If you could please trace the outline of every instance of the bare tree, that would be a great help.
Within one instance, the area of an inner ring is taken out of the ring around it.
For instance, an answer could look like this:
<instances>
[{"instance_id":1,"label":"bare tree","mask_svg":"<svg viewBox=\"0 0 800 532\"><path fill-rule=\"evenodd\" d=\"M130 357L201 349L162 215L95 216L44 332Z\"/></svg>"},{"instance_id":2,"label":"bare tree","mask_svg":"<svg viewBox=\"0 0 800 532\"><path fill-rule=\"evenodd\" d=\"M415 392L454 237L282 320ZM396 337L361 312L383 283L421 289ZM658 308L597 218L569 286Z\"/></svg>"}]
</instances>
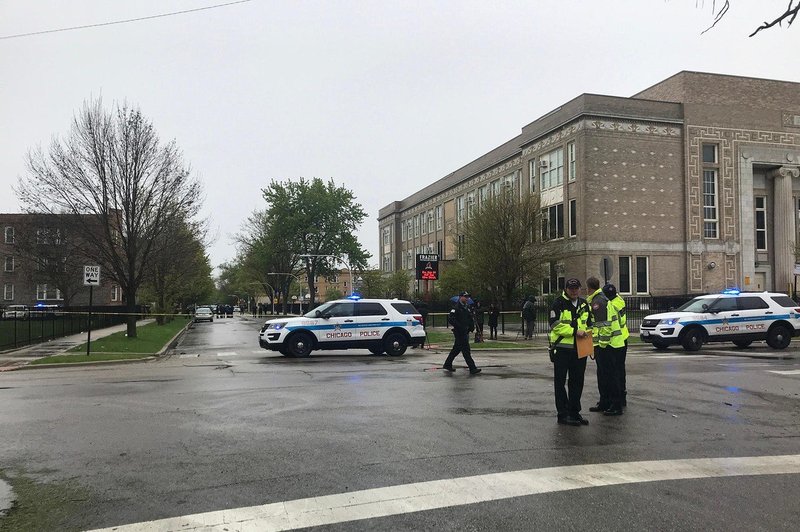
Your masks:
<instances>
[{"instance_id":1,"label":"bare tree","mask_svg":"<svg viewBox=\"0 0 800 532\"><path fill-rule=\"evenodd\" d=\"M749 36L752 37L759 32L770 28L776 25L782 25L783 21L787 21L787 27L791 26L800 11L800 0L789 0L788 5L784 11L776 16L771 22L766 21L754 30ZM712 3L712 11L714 14L714 20L712 24L704 33L714 27L723 19L730 9L730 0L723 1L718 11L717 8L717 2L714 0Z\"/></svg>"},{"instance_id":2,"label":"bare tree","mask_svg":"<svg viewBox=\"0 0 800 532\"><path fill-rule=\"evenodd\" d=\"M178 220L189 220L195 216L201 202L201 187L192 177L175 142L162 144L153 126L139 110L117 105L113 111L106 112L100 99L86 103L73 119L70 132L63 140L54 138L47 153L40 148L28 153L29 180L20 179L15 190L26 211L71 214L68 218L74 225L69 230L79 232L85 245L83 254L98 261L108 276L121 287L129 313L127 332L129 337L136 337L135 315L138 289L144 280L151 262L168 240L160 237Z\"/></svg>"}]
</instances>

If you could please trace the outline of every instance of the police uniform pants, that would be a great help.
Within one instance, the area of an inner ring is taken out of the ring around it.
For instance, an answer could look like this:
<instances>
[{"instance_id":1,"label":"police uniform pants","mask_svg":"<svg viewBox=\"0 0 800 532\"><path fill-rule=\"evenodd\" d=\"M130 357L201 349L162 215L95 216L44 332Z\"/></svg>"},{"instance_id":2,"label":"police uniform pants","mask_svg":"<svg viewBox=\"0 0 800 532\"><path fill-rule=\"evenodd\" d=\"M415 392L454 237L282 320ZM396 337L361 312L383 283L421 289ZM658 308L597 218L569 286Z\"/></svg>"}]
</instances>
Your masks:
<instances>
[{"instance_id":1,"label":"police uniform pants","mask_svg":"<svg viewBox=\"0 0 800 532\"><path fill-rule=\"evenodd\" d=\"M614 370L613 361L611 357L611 353L608 348L604 347L595 346L594 350L597 375L597 382L599 395L598 406L604 410L609 408L612 403L612 398L611 383L614 378Z\"/></svg>"},{"instance_id":2,"label":"police uniform pants","mask_svg":"<svg viewBox=\"0 0 800 532\"><path fill-rule=\"evenodd\" d=\"M622 401L624 407L626 404L627 389L626 378L626 358L628 345L628 341L625 339L625 344L623 348L621 348L621 357L620 355L621 362L617 365L617 370L619 373L619 377L621 385Z\"/></svg>"},{"instance_id":3,"label":"police uniform pants","mask_svg":"<svg viewBox=\"0 0 800 532\"><path fill-rule=\"evenodd\" d=\"M624 400L625 361L627 346L616 348L609 347L605 348L608 361L609 371L607 386L608 397L612 408L619 409L623 407Z\"/></svg>"},{"instance_id":4,"label":"police uniform pants","mask_svg":"<svg viewBox=\"0 0 800 532\"><path fill-rule=\"evenodd\" d=\"M557 348L554 357L554 381L555 403L559 418L578 415L582 409L580 401L584 383L584 377L587 357L578 358L577 353L574 349Z\"/></svg>"},{"instance_id":5,"label":"police uniform pants","mask_svg":"<svg viewBox=\"0 0 800 532\"><path fill-rule=\"evenodd\" d=\"M454 345L444 364L447 367L451 366L456 356L461 352L467 364L470 369L475 369L476 367L475 363L471 356L471 351L469 343L469 333L456 334L454 331Z\"/></svg>"}]
</instances>

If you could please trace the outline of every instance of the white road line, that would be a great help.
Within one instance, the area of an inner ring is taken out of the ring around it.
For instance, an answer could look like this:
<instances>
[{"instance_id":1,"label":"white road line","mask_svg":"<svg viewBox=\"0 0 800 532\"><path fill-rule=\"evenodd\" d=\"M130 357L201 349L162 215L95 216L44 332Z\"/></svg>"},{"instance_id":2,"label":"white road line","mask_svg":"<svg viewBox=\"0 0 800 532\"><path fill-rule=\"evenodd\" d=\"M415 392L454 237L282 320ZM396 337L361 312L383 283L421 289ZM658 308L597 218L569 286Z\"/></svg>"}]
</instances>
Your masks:
<instances>
[{"instance_id":1,"label":"white road line","mask_svg":"<svg viewBox=\"0 0 800 532\"><path fill-rule=\"evenodd\" d=\"M784 375L800 375L800 370L768 370L768 372Z\"/></svg>"},{"instance_id":2,"label":"white road line","mask_svg":"<svg viewBox=\"0 0 800 532\"><path fill-rule=\"evenodd\" d=\"M647 358L662 359L700 359L719 358L712 355L694 355L678 354L673 355L652 355Z\"/></svg>"},{"instance_id":3,"label":"white road line","mask_svg":"<svg viewBox=\"0 0 800 532\"><path fill-rule=\"evenodd\" d=\"M201 356L198 354L183 354L179 355L179 358L195 358Z\"/></svg>"},{"instance_id":4,"label":"white road line","mask_svg":"<svg viewBox=\"0 0 800 532\"><path fill-rule=\"evenodd\" d=\"M219 352L218 351L217 356L238 356L238 353L236 352Z\"/></svg>"},{"instance_id":5,"label":"white road line","mask_svg":"<svg viewBox=\"0 0 800 532\"><path fill-rule=\"evenodd\" d=\"M217 531L280 531L396 515L496 500L576 489L654 481L774 474L800 474L800 454L781 456L737 457L631 462L555 467L505 472L392 486L226 510L222 510L100 529L104 532L122 532L190 530Z\"/></svg>"}]
</instances>

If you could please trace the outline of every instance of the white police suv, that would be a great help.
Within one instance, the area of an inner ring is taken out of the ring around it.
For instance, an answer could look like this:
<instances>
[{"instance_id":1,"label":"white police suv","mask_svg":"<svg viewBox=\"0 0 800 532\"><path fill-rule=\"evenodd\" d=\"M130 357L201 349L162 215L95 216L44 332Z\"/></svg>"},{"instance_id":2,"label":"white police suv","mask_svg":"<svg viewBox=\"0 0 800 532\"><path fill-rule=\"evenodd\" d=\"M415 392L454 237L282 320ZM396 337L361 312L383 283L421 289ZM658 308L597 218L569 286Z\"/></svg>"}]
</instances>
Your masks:
<instances>
[{"instance_id":1,"label":"white police suv","mask_svg":"<svg viewBox=\"0 0 800 532\"><path fill-rule=\"evenodd\" d=\"M410 302L396 299L362 299L355 295L348 298L324 303L303 316L268 320L260 331L259 344L262 348L279 352L285 356L306 357L314 350L364 348L375 354L386 353L393 356L403 355L408 347L422 346L426 340L421 315Z\"/></svg>"},{"instance_id":2,"label":"white police suv","mask_svg":"<svg viewBox=\"0 0 800 532\"><path fill-rule=\"evenodd\" d=\"M719 294L712 294L696 297L673 311L645 316L640 327L640 338L658 349L665 349L672 345L680 345L687 351L697 351L704 343L732 341L738 347L748 347L753 341L765 340L770 347L780 350L788 347L793 336L800 334L800 305L785 294L766 292L741 292L737 290L726 290Z\"/></svg>"}]
</instances>

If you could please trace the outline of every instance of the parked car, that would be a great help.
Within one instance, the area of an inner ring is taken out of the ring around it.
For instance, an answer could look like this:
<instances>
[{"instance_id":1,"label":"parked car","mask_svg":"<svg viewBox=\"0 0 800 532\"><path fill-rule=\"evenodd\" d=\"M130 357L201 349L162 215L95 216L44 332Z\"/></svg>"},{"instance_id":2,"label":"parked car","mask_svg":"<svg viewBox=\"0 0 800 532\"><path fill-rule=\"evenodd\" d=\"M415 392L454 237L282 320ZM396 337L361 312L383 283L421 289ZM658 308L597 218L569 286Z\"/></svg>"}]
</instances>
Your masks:
<instances>
[{"instance_id":1,"label":"parked car","mask_svg":"<svg viewBox=\"0 0 800 532\"><path fill-rule=\"evenodd\" d=\"M210 308L206 307L198 307L195 312L194 318L194 322L206 321L213 322L214 318L214 314Z\"/></svg>"},{"instance_id":2,"label":"parked car","mask_svg":"<svg viewBox=\"0 0 800 532\"><path fill-rule=\"evenodd\" d=\"M265 349L277 351L286 356L307 357L313 350L363 348L375 354L386 353L393 356L403 355L408 347L423 346L425 339L425 331L422 324L422 317L410 302L396 299L362 299L354 297L325 303L300 317L270 319L266 322L259 333L259 345Z\"/></svg>"},{"instance_id":3,"label":"parked car","mask_svg":"<svg viewBox=\"0 0 800 532\"><path fill-rule=\"evenodd\" d=\"M658 349L665 349L672 345L682 345L686 351L696 351L706 342L732 342L739 347L748 347L753 341L764 340L771 348L782 349L788 347L793 336L800 334L800 306L786 294L767 292L741 292L737 290L726 290L722 293L698 296L673 311L645 316L640 327L640 338Z\"/></svg>"},{"instance_id":4,"label":"parked car","mask_svg":"<svg viewBox=\"0 0 800 532\"><path fill-rule=\"evenodd\" d=\"M3 318L6 319L24 320L29 318L30 314L29 309L26 305L8 305L3 311Z\"/></svg>"}]
</instances>

